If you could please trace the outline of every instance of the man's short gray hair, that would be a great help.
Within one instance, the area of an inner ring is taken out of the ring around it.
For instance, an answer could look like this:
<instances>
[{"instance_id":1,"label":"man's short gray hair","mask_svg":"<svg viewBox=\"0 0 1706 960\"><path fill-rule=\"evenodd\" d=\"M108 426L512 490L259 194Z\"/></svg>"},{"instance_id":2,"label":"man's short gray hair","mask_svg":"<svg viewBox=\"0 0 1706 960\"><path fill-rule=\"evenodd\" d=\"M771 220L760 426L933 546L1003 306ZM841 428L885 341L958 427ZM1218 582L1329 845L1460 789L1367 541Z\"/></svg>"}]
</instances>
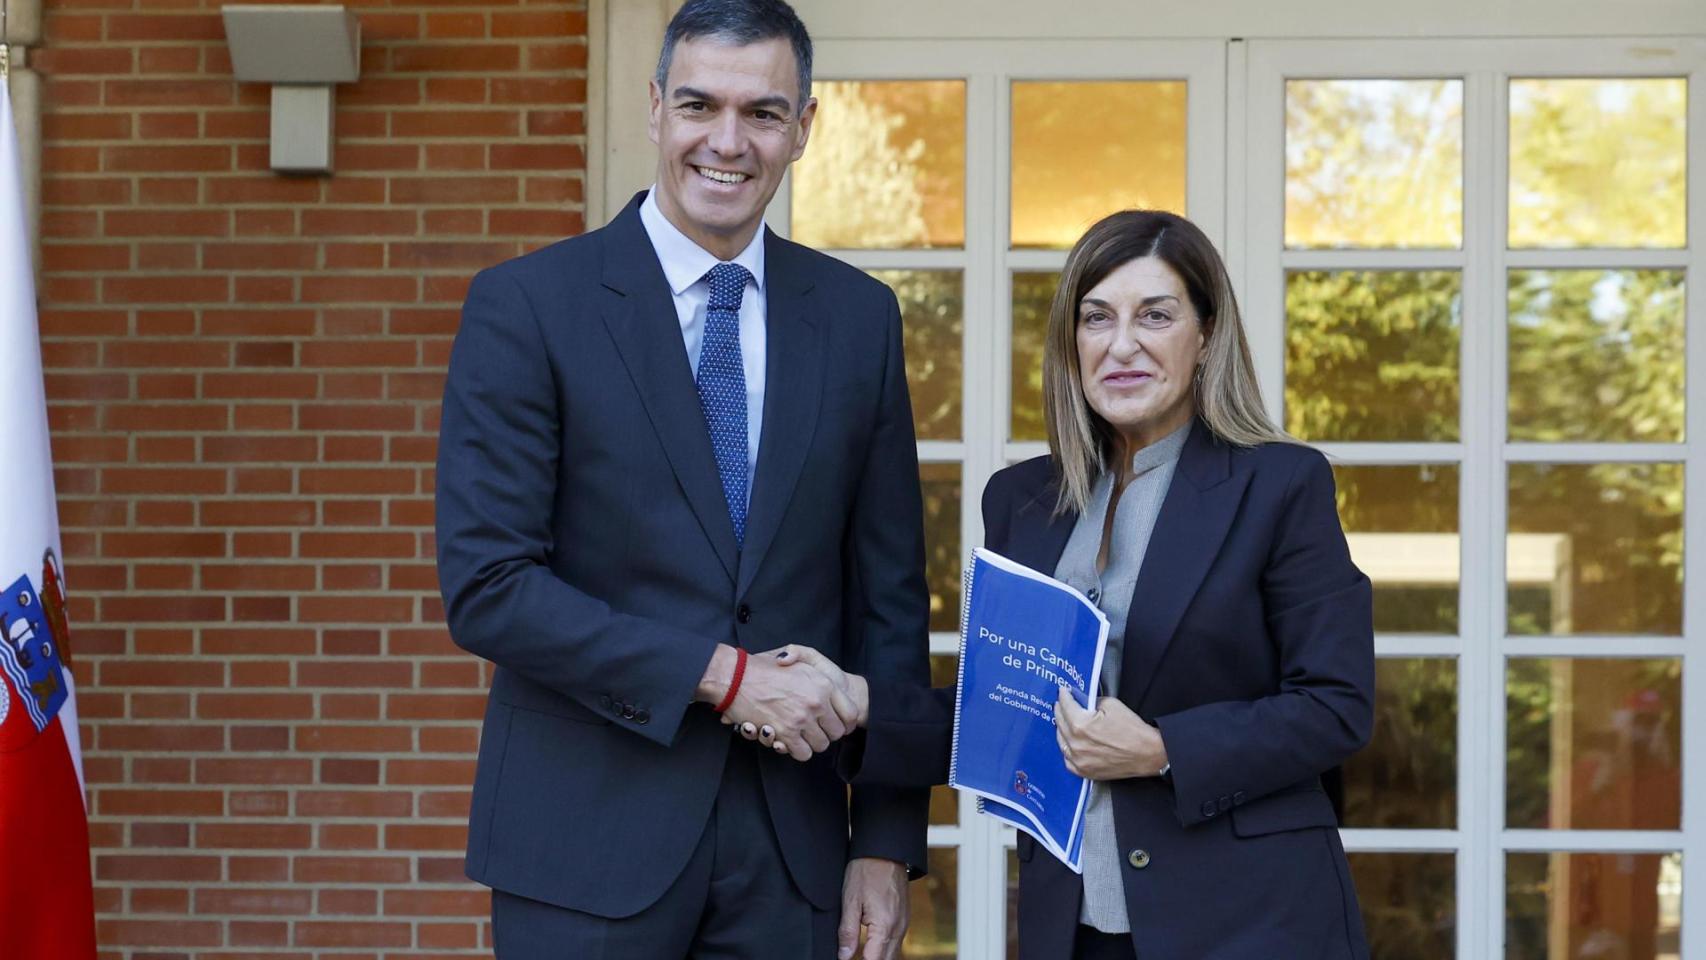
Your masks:
<instances>
[{"instance_id":1,"label":"man's short gray hair","mask_svg":"<svg viewBox=\"0 0 1706 960\"><path fill-rule=\"evenodd\" d=\"M681 41L710 36L739 46L777 38L787 39L794 52L799 80L799 99L797 107L802 107L810 97L812 66L812 43L806 28L793 9L784 0L688 0L672 18L666 29L655 77L659 90L667 97L667 78L675 47Z\"/></svg>"}]
</instances>

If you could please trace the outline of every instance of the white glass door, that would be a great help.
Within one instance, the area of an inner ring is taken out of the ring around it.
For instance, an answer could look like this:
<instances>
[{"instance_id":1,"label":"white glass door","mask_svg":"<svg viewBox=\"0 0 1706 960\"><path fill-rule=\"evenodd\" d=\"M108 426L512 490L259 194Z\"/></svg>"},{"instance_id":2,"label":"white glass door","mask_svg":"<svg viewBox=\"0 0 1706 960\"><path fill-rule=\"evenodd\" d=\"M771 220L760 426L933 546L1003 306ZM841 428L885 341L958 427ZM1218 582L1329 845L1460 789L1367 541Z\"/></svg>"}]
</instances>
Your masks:
<instances>
[{"instance_id":1,"label":"white glass door","mask_svg":"<svg viewBox=\"0 0 1706 960\"><path fill-rule=\"evenodd\" d=\"M985 479L1000 466L1043 452L1039 364L1047 303L1068 246L1093 219L1131 205L1181 210L1225 250L1242 298L1265 393L1286 428L1333 455L1352 553L1376 583L1378 714L1374 744L1343 769L1347 842L1376 956L1549 958L1706 956L1706 848L1691 839L1706 825L1704 792L1684 790L1706 742L1700 579L1684 573L1705 546L1706 446L1705 312L1686 287L1701 271L1702 44L1618 39L1614 41L822 41L816 54L820 111L811 146L770 209L771 225L879 276L900 295L926 502L934 661L939 684L954 674L960 567L983 533L976 507ZM944 789L931 808L932 877L915 885L910 957L995 957L1011 951L1012 837Z\"/></svg>"},{"instance_id":2,"label":"white glass door","mask_svg":"<svg viewBox=\"0 0 1706 960\"><path fill-rule=\"evenodd\" d=\"M1334 456L1342 515L1356 560L1375 581L1379 662L1376 740L1345 768L1346 839L1376 957L1659 958L1706 954L1706 923L1696 908L1706 890L1701 791L1684 792L1702 757L1700 577L1684 575L1702 545L1706 471L1701 367L1706 313L1685 289L1700 272L1701 178L1689 161L1702 155L1701 46L1623 41L1251 42L1247 62L1246 294L1264 384L1289 430Z\"/></svg>"}]
</instances>

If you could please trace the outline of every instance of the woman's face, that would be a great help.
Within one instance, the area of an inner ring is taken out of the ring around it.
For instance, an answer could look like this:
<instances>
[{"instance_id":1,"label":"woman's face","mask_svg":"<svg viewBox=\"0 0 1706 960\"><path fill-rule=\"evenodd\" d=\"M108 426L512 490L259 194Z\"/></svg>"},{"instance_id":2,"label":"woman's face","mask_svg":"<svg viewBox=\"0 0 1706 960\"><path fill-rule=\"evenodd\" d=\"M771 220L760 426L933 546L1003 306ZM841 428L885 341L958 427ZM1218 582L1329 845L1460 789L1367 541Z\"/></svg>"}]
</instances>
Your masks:
<instances>
[{"instance_id":1,"label":"woman's face","mask_svg":"<svg viewBox=\"0 0 1706 960\"><path fill-rule=\"evenodd\" d=\"M1132 448L1144 446L1185 425L1195 413L1192 384L1205 343L1200 320L1192 307L1183 279L1163 261L1152 256L1124 262L1088 291L1079 303L1076 336L1082 390L1091 409L1115 428Z\"/></svg>"}]
</instances>

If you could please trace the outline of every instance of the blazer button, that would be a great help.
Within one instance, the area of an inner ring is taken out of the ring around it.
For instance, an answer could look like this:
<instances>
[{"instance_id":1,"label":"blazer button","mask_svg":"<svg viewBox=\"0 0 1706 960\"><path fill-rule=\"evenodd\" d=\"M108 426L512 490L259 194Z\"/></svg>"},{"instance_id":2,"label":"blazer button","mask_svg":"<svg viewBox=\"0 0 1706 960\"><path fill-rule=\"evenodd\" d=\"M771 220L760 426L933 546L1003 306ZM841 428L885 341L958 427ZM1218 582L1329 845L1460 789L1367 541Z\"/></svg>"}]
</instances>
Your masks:
<instances>
[{"instance_id":1,"label":"blazer button","mask_svg":"<svg viewBox=\"0 0 1706 960\"><path fill-rule=\"evenodd\" d=\"M1147 851L1140 848L1131 850L1128 856L1128 861L1134 869L1144 869L1149 865L1151 858Z\"/></svg>"},{"instance_id":2,"label":"blazer button","mask_svg":"<svg viewBox=\"0 0 1706 960\"><path fill-rule=\"evenodd\" d=\"M612 699L608 694L600 695L598 700L599 706L603 709L608 710L612 709L613 703Z\"/></svg>"},{"instance_id":3,"label":"blazer button","mask_svg":"<svg viewBox=\"0 0 1706 960\"><path fill-rule=\"evenodd\" d=\"M1246 798L1246 794L1242 791L1237 791L1232 796L1232 802L1235 806L1243 804Z\"/></svg>"},{"instance_id":4,"label":"blazer button","mask_svg":"<svg viewBox=\"0 0 1706 960\"><path fill-rule=\"evenodd\" d=\"M622 705L621 715L624 719L631 720L636 719L636 712L633 706L626 703Z\"/></svg>"},{"instance_id":5,"label":"blazer button","mask_svg":"<svg viewBox=\"0 0 1706 960\"><path fill-rule=\"evenodd\" d=\"M648 723L650 718L649 710L642 708L635 711L634 719L637 724L644 725Z\"/></svg>"},{"instance_id":6,"label":"blazer button","mask_svg":"<svg viewBox=\"0 0 1706 960\"><path fill-rule=\"evenodd\" d=\"M1217 804L1213 801L1206 801L1201 806L1200 811L1203 817L1208 818L1215 816L1218 811Z\"/></svg>"},{"instance_id":7,"label":"blazer button","mask_svg":"<svg viewBox=\"0 0 1706 960\"><path fill-rule=\"evenodd\" d=\"M1218 809L1220 812L1224 812L1232 807L1232 800L1229 796L1223 795L1218 800Z\"/></svg>"},{"instance_id":8,"label":"blazer button","mask_svg":"<svg viewBox=\"0 0 1706 960\"><path fill-rule=\"evenodd\" d=\"M736 616L737 621L742 624L748 623L751 618L751 610L749 606L745 604L741 604L737 609Z\"/></svg>"}]
</instances>

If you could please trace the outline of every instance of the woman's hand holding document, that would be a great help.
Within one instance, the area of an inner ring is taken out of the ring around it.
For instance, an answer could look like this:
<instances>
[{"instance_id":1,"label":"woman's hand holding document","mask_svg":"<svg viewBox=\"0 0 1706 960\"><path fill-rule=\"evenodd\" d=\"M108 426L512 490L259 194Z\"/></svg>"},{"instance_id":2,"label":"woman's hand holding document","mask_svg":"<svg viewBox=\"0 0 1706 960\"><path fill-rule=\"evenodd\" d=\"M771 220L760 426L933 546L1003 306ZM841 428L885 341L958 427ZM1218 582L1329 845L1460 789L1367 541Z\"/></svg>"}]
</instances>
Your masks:
<instances>
[{"instance_id":1,"label":"woman's hand holding document","mask_svg":"<svg viewBox=\"0 0 1706 960\"><path fill-rule=\"evenodd\" d=\"M1158 776L1167 769L1168 763L1160 732L1116 697L1101 697L1094 710L1083 708L1064 685L1055 706L1056 741L1070 771L1086 779L1101 781Z\"/></svg>"}]
</instances>

